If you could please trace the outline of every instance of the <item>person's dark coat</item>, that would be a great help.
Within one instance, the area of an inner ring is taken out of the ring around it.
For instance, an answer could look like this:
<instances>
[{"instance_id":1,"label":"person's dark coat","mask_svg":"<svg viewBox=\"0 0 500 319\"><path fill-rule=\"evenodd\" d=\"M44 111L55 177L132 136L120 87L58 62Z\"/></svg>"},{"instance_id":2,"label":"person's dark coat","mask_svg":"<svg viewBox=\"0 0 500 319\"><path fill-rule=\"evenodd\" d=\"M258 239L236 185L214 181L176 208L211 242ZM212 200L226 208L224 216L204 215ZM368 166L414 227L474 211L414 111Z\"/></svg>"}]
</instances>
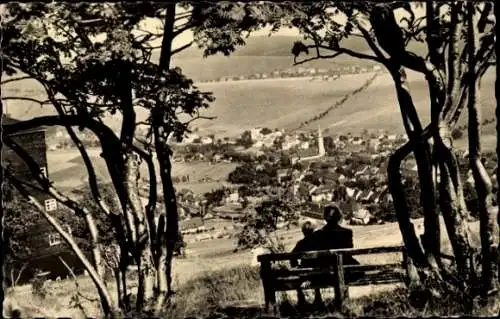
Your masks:
<instances>
[{"instance_id":1,"label":"person's dark coat","mask_svg":"<svg viewBox=\"0 0 500 319\"><path fill-rule=\"evenodd\" d=\"M308 250L327 250L342 249L353 248L353 233L350 229L342 227L338 225L325 225L323 228L313 233L308 239L309 241L306 246L307 246ZM357 265L360 263L351 256L347 255L342 255L344 256L343 265ZM320 263L324 265L332 263L331 262L330 258L324 258L326 259Z\"/></svg>"},{"instance_id":2,"label":"person's dark coat","mask_svg":"<svg viewBox=\"0 0 500 319\"><path fill-rule=\"evenodd\" d=\"M311 251L316 250L314 245L314 241L312 239L312 235L310 235L298 241L296 245L291 252L293 253L296 252L300 252ZM292 259L291 263L293 267L297 267L298 265L297 261ZM307 262L302 261L301 266L302 267L308 267Z\"/></svg>"},{"instance_id":3,"label":"person's dark coat","mask_svg":"<svg viewBox=\"0 0 500 319\"><path fill-rule=\"evenodd\" d=\"M322 228L314 233L317 250L341 249L348 248L353 248L353 233L350 229L342 227L338 225L326 225Z\"/></svg>"}]
</instances>

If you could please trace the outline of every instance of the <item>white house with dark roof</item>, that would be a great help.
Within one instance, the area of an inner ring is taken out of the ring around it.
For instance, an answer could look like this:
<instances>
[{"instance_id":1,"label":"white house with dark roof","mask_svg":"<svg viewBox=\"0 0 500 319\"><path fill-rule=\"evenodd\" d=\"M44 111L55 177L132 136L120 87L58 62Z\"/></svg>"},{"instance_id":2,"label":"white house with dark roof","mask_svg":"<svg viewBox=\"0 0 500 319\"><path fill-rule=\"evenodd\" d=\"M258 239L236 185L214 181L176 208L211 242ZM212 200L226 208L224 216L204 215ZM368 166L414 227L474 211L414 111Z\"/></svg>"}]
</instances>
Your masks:
<instances>
[{"instance_id":1,"label":"white house with dark roof","mask_svg":"<svg viewBox=\"0 0 500 319\"><path fill-rule=\"evenodd\" d=\"M323 186L321 186L316 188L310 193L311 197L311 201L314 203L321 203L327 201L332 201L333 197L333 192L330 188Z\"/></svg>"}]
</instances>

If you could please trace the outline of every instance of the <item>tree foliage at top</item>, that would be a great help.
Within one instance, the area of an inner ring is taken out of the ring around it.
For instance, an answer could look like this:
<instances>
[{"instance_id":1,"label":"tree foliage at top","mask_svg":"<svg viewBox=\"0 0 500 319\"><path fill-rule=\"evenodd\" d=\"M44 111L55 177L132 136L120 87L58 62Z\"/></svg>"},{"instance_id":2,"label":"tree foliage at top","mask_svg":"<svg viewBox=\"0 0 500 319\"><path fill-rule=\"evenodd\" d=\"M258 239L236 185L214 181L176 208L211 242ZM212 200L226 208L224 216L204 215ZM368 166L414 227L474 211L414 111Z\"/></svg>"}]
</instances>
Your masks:
<instances>
[{"instance_id":1,"label":"tree foliage at top","mask_svg":"<svg viewBox=\"0 0 500 319\"><path fill-rule=\"evenodd\" d=\"M123 111L119 106L126 98L124 85L128 85L132 93L131 99L134 107L149 110L160 103L165 109L165 125L176 138L181 139L188 128L188 123L180 121L179 114L195 117L201 108L206 108L213 99L212 94L198 90L189 78L185 77L179 68L162 71L152 59L153 48L152 41L161 37L150 33L137 35L140 22L146 18L153 18L161 14L164 4L137 3L90 3L74 4L68 3L32 4L12 3L7 6L3 23L4 33L4 71L11 75L15 73L26 74L40 82L47 91L48 98L54 97L67 114L76 114L86 117L97 118ZM125 75L130 83L122 82Z\"/></svg>"}]
</instances>

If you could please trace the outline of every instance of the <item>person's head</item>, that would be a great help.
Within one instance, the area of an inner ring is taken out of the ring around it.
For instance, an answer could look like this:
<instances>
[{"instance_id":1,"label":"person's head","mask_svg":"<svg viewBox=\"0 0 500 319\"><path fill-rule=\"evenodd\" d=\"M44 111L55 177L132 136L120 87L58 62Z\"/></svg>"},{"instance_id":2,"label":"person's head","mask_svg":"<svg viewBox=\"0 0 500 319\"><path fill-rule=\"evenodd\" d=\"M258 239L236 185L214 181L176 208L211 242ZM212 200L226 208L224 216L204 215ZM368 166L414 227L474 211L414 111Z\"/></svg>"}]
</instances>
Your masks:
<instances>
[{"instance_id":1,"label":"person's head","mask_svg":"<svg viewBox=\"0 0 500 319\"><path fill-rule=\"evenodd\" d=\"M314 232L314 228L313 224L309 221L306 221L302 226L302 231L304 236L307 236L313 233Z\"/></svg>"},{"instance_id":2,"label":"person's head","mask_svg":"<svg viewBox=\"0 0 500 319\"><path fill-rule=\"evenodd\" d=\"M339 207L336 204L332 204L327 206L324 208L324 218L328 225L329 224L339 224L342 218L342 213Z\"/></svg>"}]
</instances>

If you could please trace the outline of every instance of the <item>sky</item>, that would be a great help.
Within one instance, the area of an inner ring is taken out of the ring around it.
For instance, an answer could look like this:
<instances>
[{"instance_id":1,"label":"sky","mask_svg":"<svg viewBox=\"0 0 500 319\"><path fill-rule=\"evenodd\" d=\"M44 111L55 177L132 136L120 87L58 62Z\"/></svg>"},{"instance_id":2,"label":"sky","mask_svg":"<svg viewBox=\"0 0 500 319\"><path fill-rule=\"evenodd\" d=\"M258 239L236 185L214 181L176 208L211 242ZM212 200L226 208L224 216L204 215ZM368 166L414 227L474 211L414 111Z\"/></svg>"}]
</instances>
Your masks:
<instances>
[{"instance_id":1,"label":"sky","mask_svg":"<svg viewBox=\"0 0 500 319\"><path fill-rule=\"evenodd\" d=\"M193 40L193 33L190 31L186 31L180 35L173 41L174 48L180 46L184 45ZM298 30L294 28L282 28L277 32L272 35L280 36L299 36ZM267 36L271 28L270 27L251 33L251 37L260 36ZM399 20L404 17L409 15L408 13L401 9L395 11L396 20ZM147 29L158 27L160 27L160 22L157 20L154 21L152 20L147 23ZM425 8L415 8L415 14L416 18L420 17L425 15Z\"/></svg>"},{"instance_id":2,"label":"sky","mask_svg":"<svg viewBox=\"0 0 500 319\"><path fill-rule=\"evenodd\" d=\"M173 42L173 47L175 48L183 45L193 40L193 31L187 30L181 34L176 37ZM161 30L161 22L156 19L147 19L147 21L144 21L144 29L152 32ZM284 36L298 36L299 34L297 29L283 28L273 35ZM252 33L251 36L267 36L271 29L270 27L263 29L259 30ZM160 39L153 45L159 45L162 39Z\"/></svg>"}]
</instances>

